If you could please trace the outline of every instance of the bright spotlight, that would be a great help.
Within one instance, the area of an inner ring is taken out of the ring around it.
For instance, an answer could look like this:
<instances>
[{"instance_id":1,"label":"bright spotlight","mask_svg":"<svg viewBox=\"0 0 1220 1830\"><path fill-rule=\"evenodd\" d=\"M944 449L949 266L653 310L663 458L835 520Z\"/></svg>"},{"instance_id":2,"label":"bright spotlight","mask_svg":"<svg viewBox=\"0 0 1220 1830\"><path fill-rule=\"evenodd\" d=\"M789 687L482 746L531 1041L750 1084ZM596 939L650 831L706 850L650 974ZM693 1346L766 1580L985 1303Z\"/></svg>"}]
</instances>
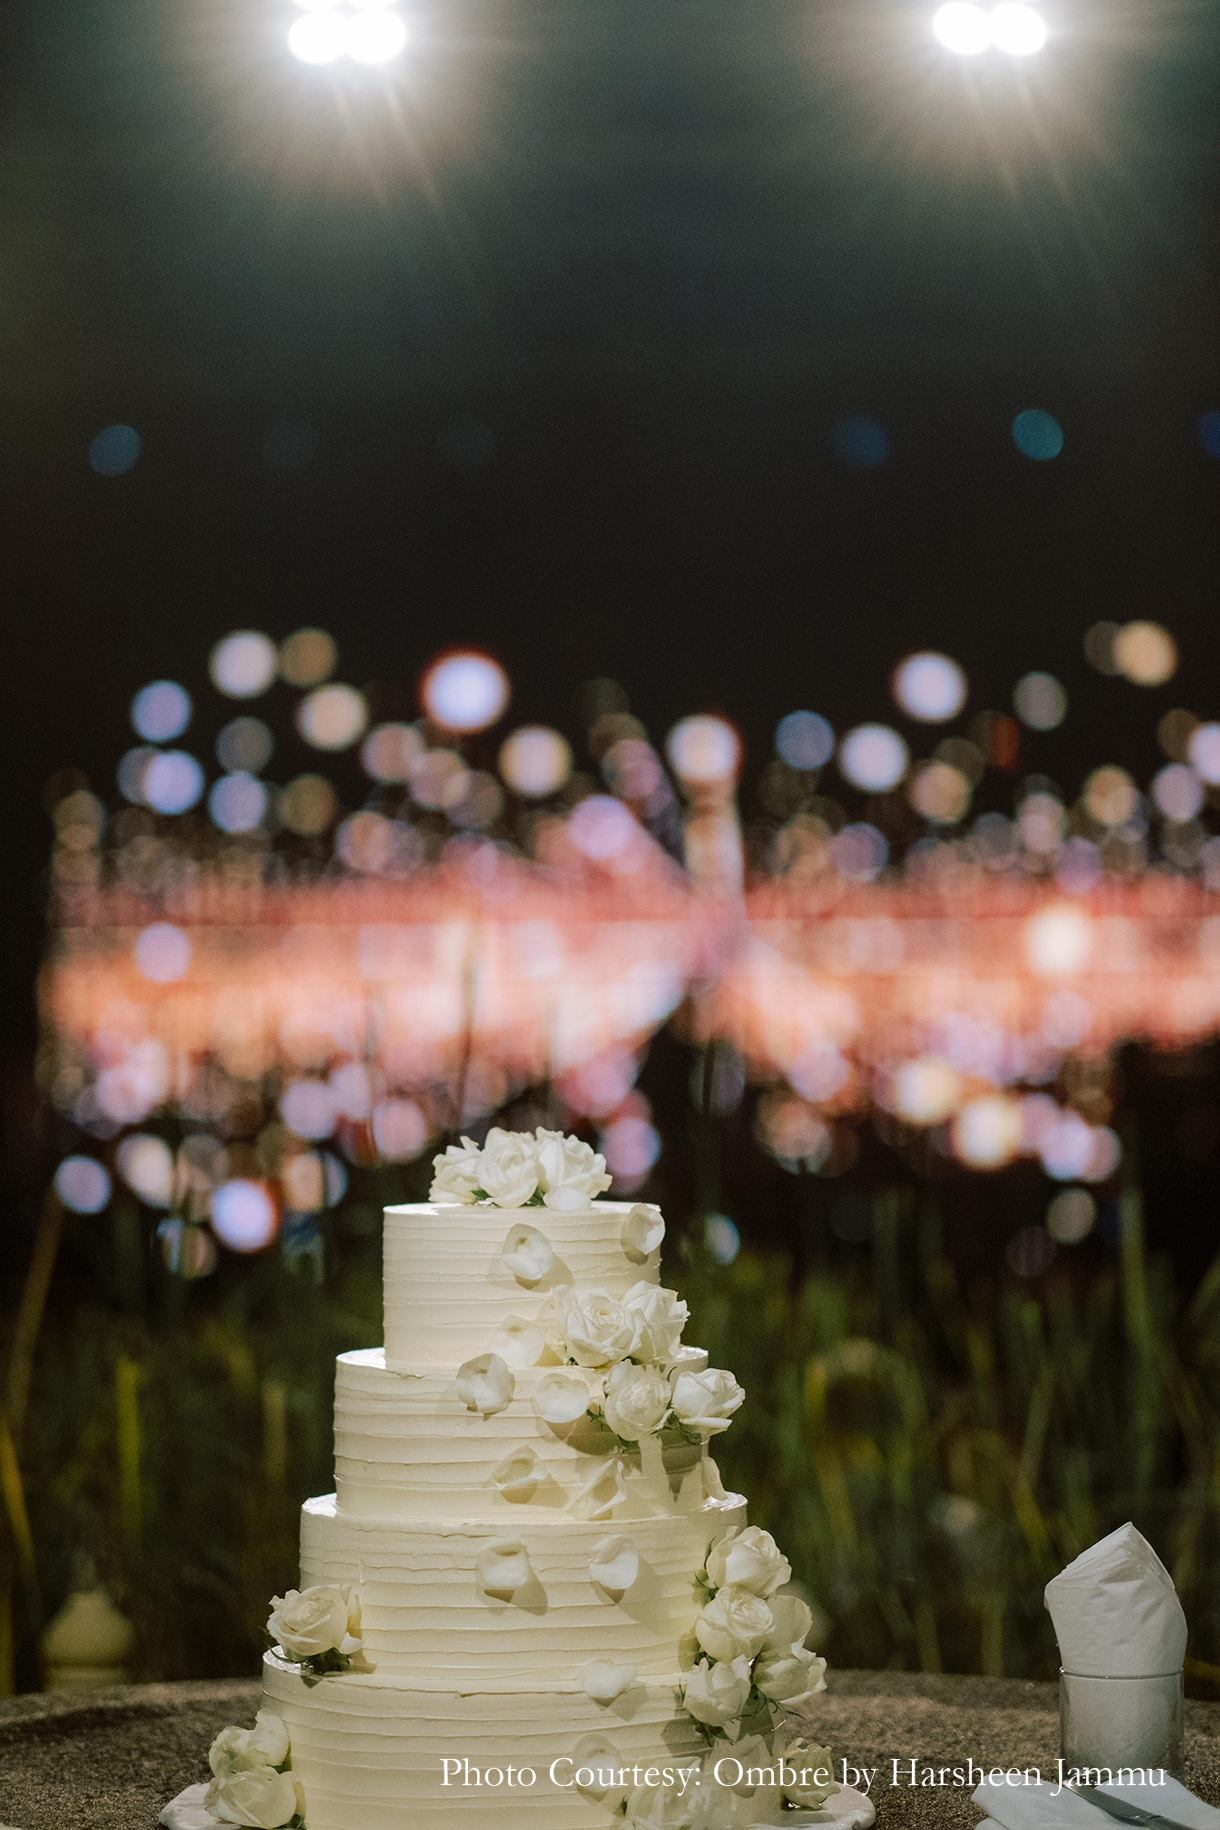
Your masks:
<instances>
[{"instance_id":1,"label":"bright spotlight","mask_svg":"<svg viewBox=\"0 0 1220 1830\"><path fill-rule=\"evenodd\" d=\"M387 63L402 52L407 38L406 26L400 15L393 11L368 6L349 20L346 33L346 51L354 61L371 66Z\"/></svg>"},{"instance_id":2,"label":"bright spotlight","mask_svg":"<svg viewBox=\"0 0 1220 1830\"><path fill-rule=\"evenodd\" d=\"M318 9L305 12L290 28L288 34L289 49L298 60L311 65L325 65L336 61L347 51L348 27L346 20L335 11Z\"/></svg>"},{"instance_id":3,"label":"bright spotlight","mask_svg":"<svg viewBox=\"0 0 1220 1830\"><path fill-rule=\"evenodd\" d=\"M975 56L987 50L992 41L992 26L987 14L981 7L957 0L939 8L933 19L932 28L935 36L946 49L959 56Z\"/></svg>"},{"instance_id":4,"label":"bright spotlight","mask_svg":"<svg viewBox=\"0 0 1220 1830\"><path fill-rule=\"evenodd\" d=\"M1048 39L1048 29L1042 16L1031 6L1006 0L991 11L989 21L991 38L996 48L1010 56L1021 57L1032 55L1043 49Z\"/></svg>"}]
</instances>

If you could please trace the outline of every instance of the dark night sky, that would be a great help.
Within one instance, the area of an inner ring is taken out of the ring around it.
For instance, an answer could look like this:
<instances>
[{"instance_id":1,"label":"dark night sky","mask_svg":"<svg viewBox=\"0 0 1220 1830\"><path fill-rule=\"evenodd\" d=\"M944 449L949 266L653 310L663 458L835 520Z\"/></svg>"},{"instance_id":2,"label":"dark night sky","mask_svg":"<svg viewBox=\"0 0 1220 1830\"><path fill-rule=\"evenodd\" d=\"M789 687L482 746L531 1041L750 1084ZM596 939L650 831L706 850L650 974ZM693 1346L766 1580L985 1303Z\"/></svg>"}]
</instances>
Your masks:
<instances>
[{"instance_id":1,"label":"dark night sky","mask_svg":"<svg viewBox=\"0 0 1220 1830\"><path fill-rule=\"evenodd\" d=\"M574 689L592 673L617 676L657 739L680 713L715 704L740 720L757 762L781 713L807 703L841 723L886 712L888 669L911 644L945 646L971 674L971 708L1006 704L1018 674L1043 666L1069 685L1072 716L1028 758L1074 791L1089 764L1112 759L1150 773L1156 716L1173 703L1220 712L1215 616L1219 466L1195 442L1198 413L1220 404L1217 346L1220 13L1187 0L1055 0L1053 46L1027 66L963 67L931 44L924 1L415 0L417 46L396 77L347 79L293 65L282 49L289 0L16 2L5 18L0 363L6 691L5 1056L20 1057L33 1034L29 985L41 938L34 886L48 843L38 792L51 769L79 764L108 798L134 688L164 674L204 692L207 650L228 628L323 623L340 638L343 678L411 682L427 656L454 639L491 644L514 674L514 713L570 725ZM1088 672L1080 638L1091 621L1144 613L1169 623L1183 646L1179 680L1146 693ZM855 472L834 458L830 428L844 412L870 413L893 438L886 466ZM273 475L261 455L267 426L288 416L319 426L318 455L303 472ZM1054 464L1021 459L1007 428L1028 405L1055 412L1067 442ZM137 427L144 455L125 477L91 474L88 440L113 420ZM461 463L461 427L490 427L489 456Z\"/></svg>"}]
</instances>

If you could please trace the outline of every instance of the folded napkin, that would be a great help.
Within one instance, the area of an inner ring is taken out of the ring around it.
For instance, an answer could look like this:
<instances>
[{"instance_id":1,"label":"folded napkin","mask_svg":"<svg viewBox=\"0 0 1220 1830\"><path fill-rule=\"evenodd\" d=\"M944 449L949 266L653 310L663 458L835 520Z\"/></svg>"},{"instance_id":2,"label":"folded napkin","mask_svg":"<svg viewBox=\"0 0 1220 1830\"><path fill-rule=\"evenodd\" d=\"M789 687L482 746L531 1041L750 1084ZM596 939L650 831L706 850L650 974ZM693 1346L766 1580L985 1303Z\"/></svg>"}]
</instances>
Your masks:
<instances>
[{"instance_id":1,"label":"folded napkin","mask_svg":"<svg viewBox=\"0 0 1220 1830\"><path fill-rule=\"evenodd\" d=\"M1054 1624L1064 1671L1080 1675L1100 1677L1137 1677L1178 1672L1183 1665L1187 1636L1186 1621L1170 1575L1150 1545L1129 1522L1086 1550L1046 1585L1045 1600Z\"/></svg>"},{"instance_id":2,"label":"folded napkin","mask_svg":"<svg viewBox=\"0 0 1220 1830\"><path fill-rule=\"evenodd\" d=\"M984 1780L972 1794L973 1801L990 1814L975 1830L994 1830L997 1825L1004 1830L1123 1830L1103 1810L1068 1789L1060 1790L1053 1772L1039 1785L999 1786ZM1112 1796L1186 1826L1186 1830L1220 1830L1220 1811L1198 1799L1177 1781L1166 1775L1164 1784L1124 1785L1110 1784L1097 1788Z\"/></svg>"}]
</instances>

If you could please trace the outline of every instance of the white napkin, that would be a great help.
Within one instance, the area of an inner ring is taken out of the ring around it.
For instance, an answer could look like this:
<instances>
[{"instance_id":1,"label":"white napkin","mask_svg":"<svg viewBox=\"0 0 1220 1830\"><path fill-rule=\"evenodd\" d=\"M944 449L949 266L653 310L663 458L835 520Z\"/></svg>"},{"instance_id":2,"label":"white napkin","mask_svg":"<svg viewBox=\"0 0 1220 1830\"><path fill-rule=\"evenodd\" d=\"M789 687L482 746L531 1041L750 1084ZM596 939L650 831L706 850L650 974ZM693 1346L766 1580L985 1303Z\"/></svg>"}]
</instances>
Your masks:
<instances>
[{"instance_id":1,"label":"white napkin","mask_svg":"<svg viewBox=\"0 0 1220 1830\"><path fill-rule=\"evenodd\" d=\"M1183 1665L1187 1638L1187 1624L1170 1575L1150 1545L1129 1522L1086 1550L1046 1585L1045 1601L1052 1618L1065 1672L1098 1677L1137 1677L1177 1672Z\"/></svg>"},{"instance_id":2,"label":"white napkin","mask_svg":"<svg viewBox=\"0 0 1220 1830\"><path fill-rule=\"evenodd\" d=\"M1041 1785L1011 1787L982 1782L972 1795L974 1802L991 1814L974 1830L994 1830L997 1825L1004 1830L1122 1830L1120 1826L1098 1807L1066 1789L1058 1791L1053 1769ZM1220 1830L1220 1811L1204 1803L1167 1774L1163 1785L1106 1785L1097 1789L1185 1826L1187 1830Z\"/></svg>"}]
</instances>

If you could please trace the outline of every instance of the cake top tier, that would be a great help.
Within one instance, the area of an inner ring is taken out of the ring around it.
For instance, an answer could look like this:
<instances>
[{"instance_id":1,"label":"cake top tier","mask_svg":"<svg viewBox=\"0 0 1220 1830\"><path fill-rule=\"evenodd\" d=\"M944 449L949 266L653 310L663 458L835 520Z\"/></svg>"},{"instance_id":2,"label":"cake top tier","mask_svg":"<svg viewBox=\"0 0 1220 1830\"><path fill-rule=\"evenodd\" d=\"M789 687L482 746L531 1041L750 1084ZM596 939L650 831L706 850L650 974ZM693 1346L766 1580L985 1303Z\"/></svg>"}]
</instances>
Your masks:
<instances>
[{"instance_id":1,"label":"cake top tier","mask_svg":"<svg viewBox=\"0 0 1220 1830\"><path fill-rule=\"evenodd\" d=\"M465 1140L438 1159L430 1203L386 1208L384 1238L384 1308L386 1364L392 1371L457 1366L484 1353L504 1350L505 1332L550 1322L553 1292L565 1287L580 1292L600 1290L617 1299L639 1282L656 1283L663 1223L656 1207L596 1199L607 1180L602 1162L588 1147L557 1133L515 1134L492 1131L483 1150Z\"/></svg>"}]
</instances>

